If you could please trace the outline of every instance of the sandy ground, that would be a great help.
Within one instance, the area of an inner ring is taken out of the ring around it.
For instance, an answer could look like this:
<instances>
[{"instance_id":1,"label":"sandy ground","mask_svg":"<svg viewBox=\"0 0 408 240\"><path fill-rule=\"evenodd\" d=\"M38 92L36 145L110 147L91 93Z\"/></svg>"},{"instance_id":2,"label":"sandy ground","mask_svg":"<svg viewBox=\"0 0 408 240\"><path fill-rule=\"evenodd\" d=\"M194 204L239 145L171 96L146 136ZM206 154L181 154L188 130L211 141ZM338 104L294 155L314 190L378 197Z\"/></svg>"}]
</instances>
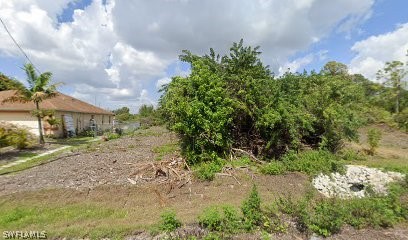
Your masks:
<instances>
[{"instance_id":1,"label":"sandy ground","mask_svg":"<svg viewBox=\"0 0 408 240\"><path fill-rule=\"evenodd\" d=\"M193 223L205 207L216 204L229 204L240 207L241 202L247 195L254 183L257 185L264 204L267 205L278 196L286 196L299 197L312 188L308 176L298 173L294 173L278 176L269 176L257 174L248 169L237 170L237 179L226 176L218 176L213 182L203 182L194 180L180 188L171 189L161 185L156 186L130 183L128 179L136 170L134 165L139 163L156 161L157 155L153 152L153 148L177 141L177 137L159 126L132 137L125 137L111 141L94 143L87 149L76 152L52 162L12 174L0 176L0 203L24 199L24 203L41 199L42 204L56 204L92 202L105 206L124 209L128 212L131 224L136 226L152 224L156 222L161 212L167 208L175 209L179 217L186 223ZM339 234L329 239L408 239L408 231L406 226L399 226L393 229L375 229L355 230L351 228L346 228ZM273 236L278 239L310 239L292 228L287 234ZM260 236L255 234L249 235L237 235L235 239L260 239Z\"/></svg>"}]
</instances>

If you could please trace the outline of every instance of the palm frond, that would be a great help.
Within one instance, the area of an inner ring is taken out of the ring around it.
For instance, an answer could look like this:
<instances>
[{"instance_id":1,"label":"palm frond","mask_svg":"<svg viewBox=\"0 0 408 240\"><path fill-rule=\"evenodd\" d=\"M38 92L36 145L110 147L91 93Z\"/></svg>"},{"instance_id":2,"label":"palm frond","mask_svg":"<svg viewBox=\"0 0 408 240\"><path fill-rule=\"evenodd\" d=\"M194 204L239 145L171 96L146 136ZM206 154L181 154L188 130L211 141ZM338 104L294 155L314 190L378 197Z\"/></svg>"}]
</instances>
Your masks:
<instances>
[{"instance_id":1,"label":"palm frond","mask_svg":"<svg viewBox=\"0 0 408 240\"><path fill-rule=\"evenodd\" d=\"M23 68L26 73L27 77L27 81L31 89L34 89L36 85L37 75L34 66L31 64L28 63L24 65L24 68Z\"/></svg>"},{"instance_id":2,"label":"palm frond","mask_svg":"<svg viewBox=\"0 0 408 240\"><path fill-rule=\"evenodd\" d=\"M21 88L17 90L14 95L7 98L2 101L2 103L3 103L12 102L10 103L18 102L27 103L25 102L30 102L32 97L32 93L27 89L23 88Z\"/></svg>"}]
</instances>

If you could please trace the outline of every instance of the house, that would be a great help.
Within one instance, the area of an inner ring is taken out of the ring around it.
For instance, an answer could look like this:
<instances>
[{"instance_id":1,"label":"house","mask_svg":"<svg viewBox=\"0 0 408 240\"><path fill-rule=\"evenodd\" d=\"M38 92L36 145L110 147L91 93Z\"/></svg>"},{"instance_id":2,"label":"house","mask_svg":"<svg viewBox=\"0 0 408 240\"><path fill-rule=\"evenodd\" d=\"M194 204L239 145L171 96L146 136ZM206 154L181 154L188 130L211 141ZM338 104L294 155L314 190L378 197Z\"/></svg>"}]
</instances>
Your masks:
<instances>
[{"instance_id":1,"label":"house","mask_svg":"<svg viewBox=\"0 0 408 240\"><path fill-rule=\"evenodd\" d=\"M55 97L43 101L39 104L41 109L53 110L55 119L57 119L58 125L50 125L46 119L43 120L43 133L46 135L52 135L55 137L63 137L73 133L77 134L85 130L89 129L91 125L96 124L98 129L105 130L112 128L114 114L111 112L87 103L67 95L58 92ZM15 90L10 90L6 91L0 91L0 121L4 121L19 125L25 126L27 128L33 133L39 135L37 118L32 115L32 111L36 110L34 103L30 102L26 103L16 102L2 102L6 99L15 94Z\"/></svg>"}]
</instances>

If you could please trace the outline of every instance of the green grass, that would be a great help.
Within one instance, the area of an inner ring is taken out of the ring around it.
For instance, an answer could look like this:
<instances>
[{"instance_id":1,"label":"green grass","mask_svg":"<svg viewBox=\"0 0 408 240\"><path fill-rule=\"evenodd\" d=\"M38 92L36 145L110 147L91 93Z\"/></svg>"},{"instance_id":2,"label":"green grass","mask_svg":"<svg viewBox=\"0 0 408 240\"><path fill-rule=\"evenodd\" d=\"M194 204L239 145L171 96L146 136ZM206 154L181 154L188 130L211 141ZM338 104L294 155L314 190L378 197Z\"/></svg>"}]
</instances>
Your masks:
<instances>
[{"instance_id":1,"label":"green grass","mask_svg":"<svg viewBox=\"0 0 408 240\"><path fill-rule=\"evenodd\" d=\"M344 171L344 164L339 157L331 153L326 151L316 150L307 151L298 153L291 152L285 155L278 161L272 161L259 167L261 173L272 175L278 175L282 174L286 172L302 172L312 176L319 173L342 172Z\"/></svg>"},{"instance_id":2,"label":"green grass","mask_svg":"<svg viewBox=\"0 0 408 240\"><path fill-rule=\"evenodd\" d=\"M99 206L95 204L84 203L68 204L61 206L51 206L38 204L33 206L27 205L17 206L11 202L0 204L0 210L2 213L0 216L0 231L9 230L31 230L46 231L49 237L55 237L59 236L70 237L88 237L92 239L99 239L105 237L111 237L120 239L129 234L132 228L131 226L125 226L113 227L109 225L109 221L117 221L126 218L127 214L124 210Z\"/></svg>"},{"instance_id":3,"label":"green grass","mask_svg":"<svg viewBox=\"0 0 408 240\"><path fill-rule=\"evenodd\" d=\"M179 151L179 147L178 143L171 143L167 144L153 148L152 150L157 156L156 155L156 160L160 160L159 161L163 159L163 157L169 154L171 154Z\"/></svg>"}]
</instances>

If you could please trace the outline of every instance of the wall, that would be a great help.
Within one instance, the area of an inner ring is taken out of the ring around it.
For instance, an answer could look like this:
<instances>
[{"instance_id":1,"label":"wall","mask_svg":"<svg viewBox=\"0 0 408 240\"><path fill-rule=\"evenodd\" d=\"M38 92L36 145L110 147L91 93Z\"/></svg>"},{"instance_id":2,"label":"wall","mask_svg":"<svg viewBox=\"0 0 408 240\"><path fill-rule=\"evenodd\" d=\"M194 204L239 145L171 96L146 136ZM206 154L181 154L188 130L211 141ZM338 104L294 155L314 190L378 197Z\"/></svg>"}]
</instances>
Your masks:
<instances>
[{"instance_id":1,"label":"wall","mask_svg":"<svg viewBox=\"0 0 408 240\"><path fill-rule=\"evenodd\" d=\"M32 116L30 112L2 112L4 111L0 112L0 121L4 121L9 122L18 126L22 126L27 128L29 131L38 136L39 134L38 127L38 123L36 118Z\"/></svg>"},{"instance_id":2,"label":"wall","mask_svg":"<svg viewBox=\"0 0 408 240\"><path fill-rule=\"evenodd\" d=\"M73 119L74 126L77 132L78 133L79 133L85 130L89 129L90 121L93 115L95 121L99 128L103 130L111 129L112 125L113 116L107 115L97 114L79 113L67 112L63 112L57 111L54 116L62 121L63 117L63 115L71 115ZM53 134L57 137L63 137L64 135L63 128L61 125L58 130L52 130ZM109 122L109 118L110 116L110 120Z\"/></svg>"},{"instance_id":3,"label":"wall","mask_svg":"<svg viewBox=\"0 0 408 240\"><path fill-rule=\"evenodd\" d=\"M54 116L62 121L62 115L67 114L72 115L75 127L78 133L83 131L89 128L90 120L93 114L95 120L98 127L104 130L109 129L112 127L113 116L97 114L77 113L56 111ZM38 123L36 118L32 116L30 112L0 112L0 121L4 121L8 122L28 128L30 132L36 135L39 135L38 128ZM47 121L43 121L43 133L46 135L52 135L56 137L64 137L64 133L62 123L56 128L52 129ZM110 122L108 121L110 116Z\"/></svg>"}]
</instances>

